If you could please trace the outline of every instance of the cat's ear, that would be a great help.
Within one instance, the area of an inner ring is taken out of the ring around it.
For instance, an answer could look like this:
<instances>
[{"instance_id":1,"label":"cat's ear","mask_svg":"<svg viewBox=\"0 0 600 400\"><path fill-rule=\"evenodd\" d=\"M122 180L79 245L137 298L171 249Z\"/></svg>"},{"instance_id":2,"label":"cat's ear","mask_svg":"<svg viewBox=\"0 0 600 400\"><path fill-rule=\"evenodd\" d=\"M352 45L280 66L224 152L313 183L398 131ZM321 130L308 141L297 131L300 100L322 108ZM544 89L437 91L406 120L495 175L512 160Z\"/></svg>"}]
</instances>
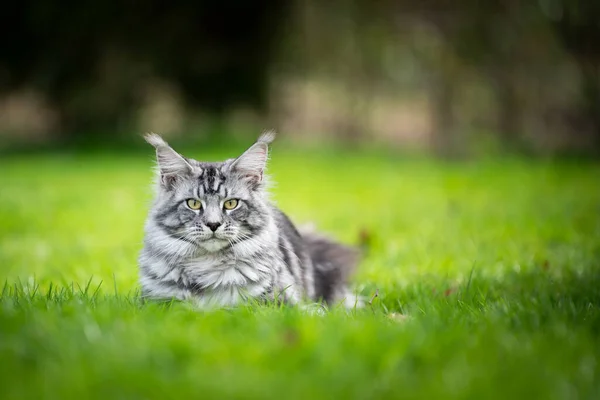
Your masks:
<instances>
[{"instance_id":1,"label":"cat's ear","mask_svg":"<svg viewBox=\"0 0 600 400\"><path fill-rule=\"evenodd\" d=\"M163 186L170 188L178 176L184 175L190 173L192 170L192 166L187 162L185 158L174 150L158 135L154 133L149 133L144 136L144 139L156 149L157 162L160 175L160 181Z\"/></svg>"},{"instance_id":2,"label":"cat's ear","mask_svg":"<svg viewBox=\"0 0 600 400\"><path fill-rule=\"evenodd\" d=\"M254 145L253 145L247 150L231 164L231 170L246 179L253 184L257 184L263 181L263 176L268 158L268 147L275 137L275 132L269 131L262 134Z\"/></svg>"}]
</instances>

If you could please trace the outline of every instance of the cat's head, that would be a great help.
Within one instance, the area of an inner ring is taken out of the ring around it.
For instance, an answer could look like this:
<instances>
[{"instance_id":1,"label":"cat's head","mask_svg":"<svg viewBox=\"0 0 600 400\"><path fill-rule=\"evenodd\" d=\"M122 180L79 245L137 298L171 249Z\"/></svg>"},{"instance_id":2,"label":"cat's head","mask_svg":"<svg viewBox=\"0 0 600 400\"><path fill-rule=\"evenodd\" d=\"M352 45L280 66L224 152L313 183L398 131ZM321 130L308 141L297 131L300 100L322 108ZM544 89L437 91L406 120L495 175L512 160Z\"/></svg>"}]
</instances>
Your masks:
<instances>
[{"instance_id":1,"label":"cat's head","mask_svg":"<svg viewBox=\"0 0 600 400\"><path fill-rule=\"evenodd\" d=\"M208 252L220 251L257 235L264 227L268 213L268 206L265 193L265 170L268 157L268 146L274 138L274 132L267 132L262 135L255 144L238 157L221 162L202 162L185 157L174 150L157 134L149 134L145 136L146 141L155 147L157 159L157 196L150 216L153 220L155 228L162 230L174 240L182 241Z\"/></svg>"}]
</instances>

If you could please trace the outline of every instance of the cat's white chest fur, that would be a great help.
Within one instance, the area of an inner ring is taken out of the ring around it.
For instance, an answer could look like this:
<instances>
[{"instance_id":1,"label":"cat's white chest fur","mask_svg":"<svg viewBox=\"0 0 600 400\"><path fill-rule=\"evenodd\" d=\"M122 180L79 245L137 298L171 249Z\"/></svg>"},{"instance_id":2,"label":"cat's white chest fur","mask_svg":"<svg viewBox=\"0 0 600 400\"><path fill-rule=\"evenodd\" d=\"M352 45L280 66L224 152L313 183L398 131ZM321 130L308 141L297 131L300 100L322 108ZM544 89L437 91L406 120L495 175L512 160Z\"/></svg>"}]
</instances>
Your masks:
<instances>
[{"instance_id":1,"label":"cat's white chest fur","mask_svg":"<svg viewBox=\"0 0 600 400\"><path fill-rule=\"evenodd\" d=\"M194 297L194 302L203 308L211 307L234 306L247 299L259 296L263 293L268 280L261 271L248 263L234 258L222 257L203 257L188 260L184 267L186 278L196 286L202 289L200 294Z\"/></svg>"}]
</instances>

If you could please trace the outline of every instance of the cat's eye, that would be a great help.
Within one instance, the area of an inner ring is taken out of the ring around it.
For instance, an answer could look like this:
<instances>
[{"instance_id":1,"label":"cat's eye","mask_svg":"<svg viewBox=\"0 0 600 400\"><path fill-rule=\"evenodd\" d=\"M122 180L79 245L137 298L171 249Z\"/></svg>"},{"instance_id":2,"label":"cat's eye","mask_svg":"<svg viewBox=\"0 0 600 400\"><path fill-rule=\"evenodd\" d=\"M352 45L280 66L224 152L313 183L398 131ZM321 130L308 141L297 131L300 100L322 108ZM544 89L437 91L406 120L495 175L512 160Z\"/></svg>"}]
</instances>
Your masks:
<instances>
[{"instance_id":1,"label":"cat's eye","mask_svg":"<svg viewBox=\"0 0 600 400\"><path fill-rule=\"evenodd\" d=\"M186 204L190 209L195 210L199 210L201 207L202 206L200 201L196 199L188 199L187 201L186 199Z\"/></svg>"},{"instance_id":2,"label":"cat's eye","mask_svg":"<svg viewBox=\"0 0 600 400\"><path fill-rule=\"evenodd\" d=\"M231 210L235 209L238 205L238 200L236 199L230 199L226 201L225 201L223 205L224 209L227 210Z\"/></svg>"}]
</instances>

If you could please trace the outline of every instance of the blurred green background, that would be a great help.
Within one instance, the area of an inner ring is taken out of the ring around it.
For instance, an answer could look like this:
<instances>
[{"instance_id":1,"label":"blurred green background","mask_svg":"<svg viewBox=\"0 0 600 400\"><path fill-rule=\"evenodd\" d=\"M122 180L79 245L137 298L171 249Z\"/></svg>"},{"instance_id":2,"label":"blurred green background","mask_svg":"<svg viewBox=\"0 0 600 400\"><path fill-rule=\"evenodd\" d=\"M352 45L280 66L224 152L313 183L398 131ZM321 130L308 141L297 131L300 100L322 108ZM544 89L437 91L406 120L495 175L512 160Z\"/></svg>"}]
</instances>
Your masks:
<instances>
[{"instance_id":1,"label":"blurred green background","mask_svg":"<svg viewBox=\"0 0 600 400\"><path fill-rule=\"evenodd\" d=\"M152 130L206 145L224 138L243 137L265 128L274 128L295 142L329 142L360 146L366 143L406 150L420 150L446 156L472 156L506 151L539 154L597 155L600 147L600 7L596 1L577 0L493 1L402 1L332 0L228 2L192 1L169 5L154 1L87 1L73 2L34 0L7 4L2 14L0 73L0 131L3 147L110 145L119 147L138 142L137 133Z\"/></svg>"},{"instance_id":2,"label":"blurred green background","mask_svg":"<svg viewBox=\"0 0 600 400\"><path fill-rule=\"evenodd\" d=\"M3 4L0 23L0 383L1 398L100 398L147 399L151 398L360 399L374 398L447 399L600 399L600 46L600 2L555 0L517 1L392 1L332 0L228 2L32 1ZM298 224L308 223L364 253L352 286L368 300L366 309L346 311L334 307L321 317L287 307L246 305L232 310L200 312L181 302L165 305L143 303L138 294L136 258L142 244L143 222L150 204L154 150L140 138L146 130L161 133L184 155L207 161L238 156L266 128L280 132L272 148L269 172L274 177L273 199Z\"/></svg>"}]
</instances>

